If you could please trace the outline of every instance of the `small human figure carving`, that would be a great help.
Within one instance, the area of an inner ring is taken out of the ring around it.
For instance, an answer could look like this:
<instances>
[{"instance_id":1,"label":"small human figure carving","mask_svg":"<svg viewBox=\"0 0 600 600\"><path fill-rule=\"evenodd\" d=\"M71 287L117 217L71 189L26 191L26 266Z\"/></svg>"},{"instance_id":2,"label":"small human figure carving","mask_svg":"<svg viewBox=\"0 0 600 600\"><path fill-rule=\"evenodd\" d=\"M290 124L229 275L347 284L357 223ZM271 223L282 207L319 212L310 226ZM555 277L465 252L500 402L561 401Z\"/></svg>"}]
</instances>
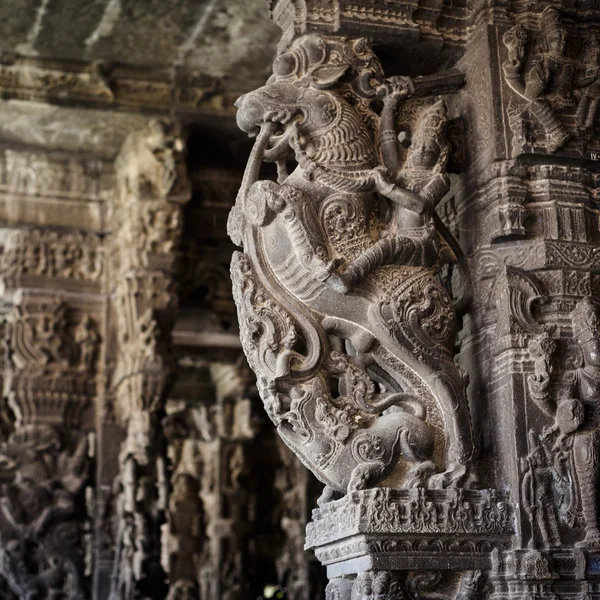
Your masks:
<instances>
[{"instance_id":1,"label":"small human figure carving","mask_svg":"<svg viewBox=\"0 0 600 600\"><path fill-rule=\"evenodd\" d=\"M522 460L523 479L521 484L523 505L533 530L534 522L541 535L545 547L559 547L561 542L556 511L553 501L553 489L555 478L555 474L551 459L546 449L535 432L529 431L529 455ZM534 536L532 535L529 541L529 548L535 548Z\"/></svg>"},{"instance_id":2,"label":"small human figure carving","mask_svg":"<svg viewBox=\"0 0 600 600\"><path fill-rule=\"evenodd\" d=\"M74 339L79 348L79 370L92 374L99 341L99 336L95 330L93 321L89 315L86 315L81 321L75 330L74 335Z\"/></svg>"},{"instance_id":3,"label":"small human figure carving","mask_svg":"<svg viewBox=\"0 0 600 600\"><path fill-rule=\"evenodd\" d=\"M591 132L593 129L598 110L598 106L600 99L600 41L596 35L593 34L588 37L584 43L581 61L582 65L582 70L576 79L575 86L581 90L581 95L576 116L578 128L585 132Z\"/></svg>"},{"instance_id":4,"label":"small human figure carving","mask_svg":"<svg viewBox=\"0 0 600 600\"><path fill-rule=\"evenodd\" d=\"M446 104L440 100L423 111L415 129L415 133L404 166L393 176L397 184L387 183L383 170L376 172L378 188L393 204L391 222L378 241L347 265L343 273L336 277L335 270L325 282L335 289L345 293L370 272L385 264L407 264L432 265L437 262L452 261L452 252L443 252L444 243L438 234L433 219L433 210L449 189L449 180L444 171L450 149L445 136L448 119Z\"/></svg>"},{"instance_id":5,"label":"small human figure carving","mask_svg":"<svg viewBox=\"0 0 600 600\"><path fill-rule=\"evenodd\" d=\"M549 152L553 153L563 147L570 138L570 134L555 116L555 110L569 106L573 103L572 92L573 67L571 59L565 55L567 37L560 13L555 7L547 6L542 13L539 22L539 31L533 43L533 47L529 57L525 56L528 36L527 31L519 24L505 33L503 40L509 52L509 58L504 62L503 67L506 83L521 97L527 101L527 107L543 128L546 135L546 146Z\"/></svg>"}]
</instances>

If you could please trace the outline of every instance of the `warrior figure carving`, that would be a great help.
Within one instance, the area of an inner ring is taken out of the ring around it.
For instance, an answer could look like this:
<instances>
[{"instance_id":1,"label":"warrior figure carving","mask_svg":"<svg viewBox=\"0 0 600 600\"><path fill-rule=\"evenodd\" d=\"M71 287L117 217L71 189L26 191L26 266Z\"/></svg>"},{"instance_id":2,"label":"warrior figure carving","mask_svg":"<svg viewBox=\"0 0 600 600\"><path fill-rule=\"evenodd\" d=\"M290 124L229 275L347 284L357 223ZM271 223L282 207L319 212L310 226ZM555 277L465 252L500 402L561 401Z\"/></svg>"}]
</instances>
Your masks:
<instances>
[{"instance_id":1,"label":"warrior figure carving","mask_svg":"<svg viewBox=\"0 0 600 600\"><path fill-rule=\"evenodd\" d=\"M231 238L245 250L233 256L232 275L244 349L257 378L262 400L282 439L327 486L321 501L379 484L394 487L421 485L440 487L465 483L474 451L463 375L452 360L456 317L450 296L437 277L440 265L459 259L460 249L433 210L450 186L444 171L449 148L445 135L448 114L443 100L426 106L413 128L412 144L402 166L396 128L398 105L410 95L419 93L409 78L385 78L380 63L365 40L308 35L298 39L274 61L273 74L265 86L238 99L238 126L257 138L228 226ZM278 183L258 179L262 161L277 163ZM288 175L288 163L293 160L296 168ZM383 104L380 114L372 107Z\"/></svg>"}]
</instances>

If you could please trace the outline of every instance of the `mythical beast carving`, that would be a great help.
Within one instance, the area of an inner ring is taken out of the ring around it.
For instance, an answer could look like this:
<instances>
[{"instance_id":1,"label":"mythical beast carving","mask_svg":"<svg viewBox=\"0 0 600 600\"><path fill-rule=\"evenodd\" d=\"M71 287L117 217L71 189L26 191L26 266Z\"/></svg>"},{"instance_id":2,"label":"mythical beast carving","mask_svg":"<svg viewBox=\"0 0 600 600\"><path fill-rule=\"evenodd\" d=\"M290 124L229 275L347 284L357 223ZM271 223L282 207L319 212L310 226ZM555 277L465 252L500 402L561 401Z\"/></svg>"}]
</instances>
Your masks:
<instances>
[{"instance_id":1,"label":"mythical beast carving","mask_svg":"<svg viewBox=\"0 0 600 600\"><path fill-rule=\"evenodd\" d=\"M448 116L442 100L424 109L413 132L412 143L401 169L396 127L398 106L416 87L409 78L385 79L380 63L365 40L308 35L298 39L275 60L272 76L265 86L238 99L238 124L246 133L258 135L228 227L231 238L246 251L233 256L232 275L243 344L267 411L287 445L327 485L322 502L340 493L376 486L457 485L465 479L473 448L464 378L452 359L456 317L450 297L437 276L440 265L455 260L460 249L434 213L435 204L448 192L448 179L444 173L448 150L445 133ZM262 161L277 163L279 182L258 180ZM289 176L286 167L293 160L297 164ZM372 108L378 102L381 114Z\"/></svg>"}]
</instances>

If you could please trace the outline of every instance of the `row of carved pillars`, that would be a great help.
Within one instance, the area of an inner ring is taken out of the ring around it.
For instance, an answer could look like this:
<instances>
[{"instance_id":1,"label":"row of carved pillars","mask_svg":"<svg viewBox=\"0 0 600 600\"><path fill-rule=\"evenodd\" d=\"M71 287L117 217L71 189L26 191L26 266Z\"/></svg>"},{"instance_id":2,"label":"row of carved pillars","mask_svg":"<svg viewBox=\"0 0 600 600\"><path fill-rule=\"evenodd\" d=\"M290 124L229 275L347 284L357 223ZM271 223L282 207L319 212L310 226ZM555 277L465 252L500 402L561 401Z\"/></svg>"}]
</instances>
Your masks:
<instances>
[{"instance_id":1,"label":"row of carved pillars","mask_svg":"<svg viewBox=\"0 0 600 600\"><path fill-rule=\"evenodd\" d=\"M132 599L137 598L245 598L262 594L265 584L288 589L288 598L307 598L319 588L319 576L312 585L311 559L302 553L302 532L312 500L314 480L278 445L272 429L263 427L262 408L238 347L220 358L211 358L210 336L190 350L173 347L172 333L178 312L185 207L192 194L186 161L184 136L172 122L151 120L144 129L129 134L113 164L106 164L105 230L93 233L93 224L83 221L70 229L35 222L35 212L28 222L6 225L2 230L4 337L4 396L2 416L2 508L0 512L0 570L4 598ZM223 296L230 294L227 280L219 282ZM33 203L35 189L19 201ZM201 246L192 260L205 260ZM60 221L60 215L50 215L50 222ZM68 181L68 168L60 180Z\"/></svg>"}]
</instances>

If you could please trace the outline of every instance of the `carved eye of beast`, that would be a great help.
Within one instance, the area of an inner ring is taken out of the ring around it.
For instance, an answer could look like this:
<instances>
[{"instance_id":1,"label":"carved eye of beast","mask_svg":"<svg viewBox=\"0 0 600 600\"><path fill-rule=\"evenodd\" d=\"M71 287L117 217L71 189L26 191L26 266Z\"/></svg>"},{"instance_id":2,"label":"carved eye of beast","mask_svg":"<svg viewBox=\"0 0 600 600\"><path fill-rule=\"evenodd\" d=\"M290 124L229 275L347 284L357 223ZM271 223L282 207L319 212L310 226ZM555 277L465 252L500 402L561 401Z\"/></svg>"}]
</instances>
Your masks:
<instances>
[{"instance_id":1,"label":"carved eye of beast","mask_svg":"<svg viewBox=\"0 0 600 600\"><path fill-rule=\"evenodd\" d=\"M294 54L290 52L286 52L275 59L273 63L273 73L277 76L284 77L296 74L298 66L298 62Z\"/></svg>"}]
</instances>

